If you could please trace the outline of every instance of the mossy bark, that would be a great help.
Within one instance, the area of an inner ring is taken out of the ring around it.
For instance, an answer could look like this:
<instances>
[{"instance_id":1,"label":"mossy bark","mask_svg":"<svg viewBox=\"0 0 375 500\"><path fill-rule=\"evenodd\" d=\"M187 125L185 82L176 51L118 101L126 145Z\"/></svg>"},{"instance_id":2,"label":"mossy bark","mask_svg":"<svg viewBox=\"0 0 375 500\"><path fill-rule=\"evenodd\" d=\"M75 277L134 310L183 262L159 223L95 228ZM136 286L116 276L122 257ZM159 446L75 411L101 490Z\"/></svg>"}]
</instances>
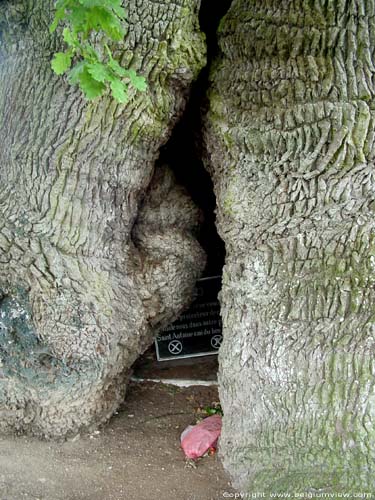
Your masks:
<instances>
[{"instance_id":1,"label":"mossy bark","mask_svg":"<svg viewBox=\"0 0 375 500\"><path fill-rule=\"evenodd\" d=\"M151 341L158 327L171 321L191 299L195 281L203 267L205 258L193 234L200 214L184 191L178 187L168 168L154 169L159 149L167 140L185 105L191 83L205 63L205 45L197 20L199 0L177 0L173 2L127 1L128 30L123 47L116 49L124 64L133 67L148 79L148 90L143 94L135 94L127 105L120 105L107 96L93 102L85 101L79 90L68 85L64 78L55 76L50 67L52 55L61 45L61 35L50 36L48 28L51 21L54 2L41 0L1 1L0 8L0 124L1 128L0 177L0 431L25 431L47 437L62 436L105 421L122 401L129 367Z\"/></svg>"},{"instance_id":2,"label":"mossy bark","mask_svg":"<svg viewBox=\"0 0 375 500\"><path fill-rule=\"evenodd\" d=\"M219 29L220 56L212 67L209 111L205 118L206 161L215 185L219 231L226 245L227 255L221 295L224 339L220 354L220 393L225 416L221 447L224 462L240 488L248 492L279 493L308 493L312 499L324 493L375 493L374 306L375 302L374 231L375 184L374 169L375 106L374 95L375 6L373 0L325 1L234 0Z\"/></svg>"}]
</instances>

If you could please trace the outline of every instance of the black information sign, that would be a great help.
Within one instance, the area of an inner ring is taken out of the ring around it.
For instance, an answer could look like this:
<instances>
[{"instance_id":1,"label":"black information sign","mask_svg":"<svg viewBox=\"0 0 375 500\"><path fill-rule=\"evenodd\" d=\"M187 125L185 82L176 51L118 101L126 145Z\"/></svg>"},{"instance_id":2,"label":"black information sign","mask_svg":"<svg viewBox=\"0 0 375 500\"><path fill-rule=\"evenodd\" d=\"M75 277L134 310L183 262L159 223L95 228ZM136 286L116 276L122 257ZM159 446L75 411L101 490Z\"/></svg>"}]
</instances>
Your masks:
<instances>
[{"instance_id":1,"label":"black information sign","mask_svg":"<svg viewBox=\"0 0 375 500\"><path fill-rule=\"evenodd\" d=\"M217 354L222 340L222 325L220 315L220 305L218 299L218 294L221 288L221 276L200 279L197 283L198 296L189 309L179 317L179 319L160 332L155 341L157 357L158 361Z\"/></svg>"}]
</instances>

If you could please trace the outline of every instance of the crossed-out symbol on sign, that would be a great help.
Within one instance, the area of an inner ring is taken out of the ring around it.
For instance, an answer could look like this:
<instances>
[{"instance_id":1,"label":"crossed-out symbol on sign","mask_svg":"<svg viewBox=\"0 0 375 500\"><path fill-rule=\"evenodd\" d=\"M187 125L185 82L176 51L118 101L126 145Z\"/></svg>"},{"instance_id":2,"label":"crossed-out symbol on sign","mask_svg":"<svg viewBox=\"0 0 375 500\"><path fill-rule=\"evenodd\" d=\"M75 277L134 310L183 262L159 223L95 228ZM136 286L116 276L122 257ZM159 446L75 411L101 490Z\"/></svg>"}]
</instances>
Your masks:
<instances>
[{"instance_id":1,"label":"crossed-out symbol on sign","mask_svg":"<svg viewBox=\"0 0 375 500\"><path fill-rule=\"evenodd\" d=\"M183 348L182 343L178 340L172 340L168 345L168 349L171 354L176 355L180 354Z\"/></svg>"},{"instance_id":2,"label":"crossed-out symbol on sign","mask_svg":"<svg viewBox=\"0 0 375 500\"><path fill-rule=\"evenodd\" d=\"M222 335L214 335L211 340L211 344L214 349L219 349L223 338Z\"/></svg>"}]
</instances>

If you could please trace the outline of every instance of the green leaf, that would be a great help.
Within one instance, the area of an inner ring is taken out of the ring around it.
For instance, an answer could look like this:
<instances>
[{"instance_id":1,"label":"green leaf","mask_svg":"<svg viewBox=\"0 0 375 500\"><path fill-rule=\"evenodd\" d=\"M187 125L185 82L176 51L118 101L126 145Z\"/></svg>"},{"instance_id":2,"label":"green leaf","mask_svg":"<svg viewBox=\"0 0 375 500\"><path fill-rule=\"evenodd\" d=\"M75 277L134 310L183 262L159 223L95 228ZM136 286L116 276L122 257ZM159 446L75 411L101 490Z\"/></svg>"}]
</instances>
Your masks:
<instances>
[{"instance_id":1,"label":"green leaf","mask_svg":"<svg viewBox=\"0 0 375 500\"><path fill-rule=\"evenodd\" d=\"M65 15L65 9L63 8L61 8L56 11L52 24L51 24L49 29L51 34L55 32L60 21L64 19Z\"/></svg>"},{"instance_id":2,"label":"green leaf","mask_svg":"<svg viewBox=\"0 0 375 500\"><path fill-rule=\"evenodd\" d=\"M147 87L147 83L145 78L141 76L137 76L136 78L132 79L132 85L138 90L142 92L146 91Z\"/></svg>"},{"instance_id":3,"label":"green leaf","mask_svg":"<svg viewBox=\"0 0 375 500\"><path fill-rule=\"evenodd\" d=\"M86 39L88 35L91 27L88 21L88 13L87 9L79 5L75 5L73 9L71 9L69 15L66 16L66 18L71 24L72 30L74 34L81 33Z\"/></svg>"},{"instance_id":4,"label":"green leaf","mask_svg":"<svg viewBox=\"0 0 375 500\"><path fill-rule=\"evenodd\" d=\"M64 28L63 33L63 38L66 43L70 46L72 47L76 45L79 42L76 34L73 34L71 30L68 28Z\"/></svg>"},{"instance_id":5,"label":"green leaf","mask_svg":"<svg viewBox=\"0 0 375 500\"><path fill-rule=\"evenodd\" d=\"M127 70L127 75L129 78L133 87L135 87L137 90L144 91L147 89L147 84L145 78L141 76L138 76L136 72L133 70Z\"/></svg>"},{"instance_id":6,"label":"green leaf","mask_svg":"<svg viewBox=\"0 0 375 500\"><path fill-rule=\"evenodd\" d=\"M80 87L85 94L86 98L90 100L102 95L106 87L104 83L99 82L92 77L88 71L86 67L85 67L78 77Z\"/></svg>"},{"instance_id":7,"label":"green leaf","mask_svg":"<svg viewBox=\"0 0 375 500\"><path fill-rule=\"evenodd\" d=\"M51 60L51 65L53 70L57 75L61 75L67 71L70 67L71 65L72 55L69 53L57 52L59 53L56 53L52 61Z\"/></svg>"},{"instance_id":8,"label":"green leaf","mask_svg":"<svg viewBox=\"0 0 375 500\"><path fill-rule=\"evenodd\" d=\"M112 81L110 85L113 97L119 102L122 103L126 103L128 100L127 92L127 88L125 84L123 83L118 79L117 79L113 81Z\"/></svg>"},{"instance_id":9,"label":"green leaf","mask_svg":"<svg viewBox=\"0 0 375 500\"><path fill-rule=\"evenodd\" d=\"M76 0L57 0L56 3L56 8L57 10L61 9L74 8L74 7Z\"/></svg>"},{"instance_id":10,"label":"green leaf","mask_svg":"<svg viewBox=\"0 0 375 500\"><path fill-rule=\"evenodd\" d=\"M115 4L111 6L113 10L119 18L123 21L126 19L126 13L125 9L121 6L121 0L119 2L115 2Z\"/></svg>"},{"instance_id":11,"label":"green leaf","mask_svg":"<svg viewBox=\"0 0 375 500\"><path fill-rule=\"evenodd\" d=\"M98 62L100 61L100 57L99 53L89 44L87 43L85 44L80 46L81 54L83 58L87 61L93 63Z\"/></svg>"},{"instance_id":12,"label":"green leaf","mask_svg":"<svg viewBox=\"0 0 375 500\"><path fill-rule=\"evenodd\" d=\"M87 11L87 15L88 23L97 30L102 30L111 40L118 41L122 40L125 34L125 31L119 19L109 10L104 7L94 7Z\"/></svg>"},{"instance_id":13,"label":"green leaf","mask_svg":"<svg viewBox=\"0 0 375 500\"><path fill-rule=\"evenodd\" d=\"M113 72L119 76L123 77L127 76L128 70L124 69L118 62L118 61L114 59L113 60L112 56L108 63L108 65L113 71Z\"/></svg>"},{"instance_id":14,"label":"green leaf","mask_svg":"<svg viewBox=\"0 0 375 500\"><path fill-rule=\"evenodd\" d=\"M74 66L73 67L69 72L68 75L68 79L69 83L74 84L75 84L79 83L79 79L81 74L84 70L86 68L86 64L88 64L84 61L80 61L79 63Z\"/></svg>"},{"instance_id":15,"label":"green leaf","mask_svg":"<svg viewBox=\"0 0 375 500\"><path fill-rule=\"evenodd\" d=\"M94 6L99 6L105 4L103 3L107 3L103 0L79 0L79 3L85 7L88 8L90 8Z\"/></svg>"},{"instance_id":16,"label":"green leaf","mask_svg":"<svg viewBox=\"0 0 375 500\"><path fill-rule=\"evenodd\" d=\"M90 74L96 81L100 82L104 82L109 79L109 72L107 66L99 62L88 64L87 65L87 69Z\"/></svg>"},{"instance_id":17,"label":"green leaf","mask_svg":"<svg viewBox=\"0 0 375 500\"><path fill-rule=\"evenodd\" d=\"M108 0L108 4L109 3L112 10L113 10L120 20L124 21L126 18L126 12L124 8L122 6L122 0Z\"/></svg>"},{"instance_id":18,"label":"green leaf","mask_svg":"<svg viewBox=\"0 0 375 500\"><path fill-rule=\"evenodd\" d=\"M90 9L93 7L106 7L110 6L111 2L112 1L104 0L79 0L79 3L85 7L85 8Z\"/></svg>"},{"instance_id":19,"label":"green leaf","mask_svg":"<svg viewBox=\"0 0 375 500\"><path fill-rule=\"evenodd\" d=\"M93 99L101 95L109 86L113 97L119 102L124 103L128 100L127 89L130 84L138 90L144 91L147 87L145 79L137 75L136 71L123 68L119 62L114 59L111 51L106 43L110 39L116 41L123 40L125 33L124 21L126 13L122 6L122 0L55 0L56 13L50 28L52 34L61 22L65 25L63 32L63 39L70 49L65 52L57 53L51 63L53 70L59 75L68 71L68 81L72 84L78 84L88 99ZM101 34L108 57L95 50L95 46L91 41L91 34L97 32ZM71 68L73 55L77 61ZM123 77L128 80L122 81Z\"/></svg>"},{"instance_id":20,"label":"green leaf","mask_svg":"<svg viewBox=\"0 0 375 500\"><path fill-rule=\"evenodd\" d=\"M122 0L79 0L80 3L86 7L105 7L109 10L115 13L119 19L124 20L126 16L126 12L122 5Z\"/></svg>"}]
</instances>

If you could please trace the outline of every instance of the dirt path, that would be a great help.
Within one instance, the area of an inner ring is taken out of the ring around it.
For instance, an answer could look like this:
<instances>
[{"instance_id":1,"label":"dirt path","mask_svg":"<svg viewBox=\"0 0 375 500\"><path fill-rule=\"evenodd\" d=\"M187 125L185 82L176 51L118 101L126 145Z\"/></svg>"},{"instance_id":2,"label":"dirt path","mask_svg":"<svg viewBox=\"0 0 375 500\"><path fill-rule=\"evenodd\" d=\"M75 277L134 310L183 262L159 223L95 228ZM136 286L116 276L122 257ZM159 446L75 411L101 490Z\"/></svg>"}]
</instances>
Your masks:
<instances>
[{"instance_id":1,"label":"dirt path","mask_svg":"<svg viewBox=\"0 0 375 500\"><path fill-rule=\"evenodd\" d=\"M185 389L148 383L131 385L124 406L108 425L97 433L83 435L63 443L42 442L27 437L0 438L0 500L40 499L45 500L213 500L223 499L223 491L232 492L228 479L217 456L207 457L199 461L196 468L188 467L179 446L179 435L187 425L195 422L197 406L206 406L217 399L216 388L196 387Z\"/></svg>"}]
</instances>

